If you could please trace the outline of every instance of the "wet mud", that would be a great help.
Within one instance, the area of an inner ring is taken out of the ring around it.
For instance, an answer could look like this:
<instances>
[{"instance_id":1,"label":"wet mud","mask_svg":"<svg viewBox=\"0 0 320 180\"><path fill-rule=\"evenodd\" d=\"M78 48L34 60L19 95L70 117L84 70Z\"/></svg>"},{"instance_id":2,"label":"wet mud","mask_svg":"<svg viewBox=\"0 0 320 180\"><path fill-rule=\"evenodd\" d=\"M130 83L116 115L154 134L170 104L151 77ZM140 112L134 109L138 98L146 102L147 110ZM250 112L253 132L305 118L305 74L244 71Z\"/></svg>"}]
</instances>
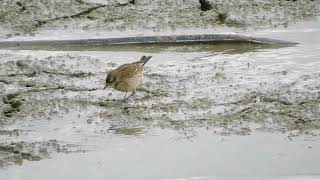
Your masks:
<instances>
[{"instance_id":1,"label":"wet mud","mask_svg":"<svg viewBox=\"0 0 320 180\"><path fill-rule=\"evenodd\" d=\"M10 142L12 143L5 142L0 144L0 166L1 168L6 167L12 165L22 165L25 160L32 161L39 161L42 159L46 158L50 158L49 154L54 152L59 153L81 153L86 152L86 151L75 145L62 143L61 142L57 142L57 140L48 140L50 141L46 141L40 142L42 141L30 142L21 141L19 142ZM15 130L14 135L18 136L19 135L15 133L16 131ZM8 133L10 134L11 137L12 133Z\"/></svg>"},{"instance_id":2,"label":"wet mud","mask_svg":"<svg viewBox=\"0 0 320 180\"><path fill-rule=\"evenodd\" d=\"M274 32L278 32L277 39L288 40L301 43L294 47L281 47L240 43L212 45L202 44L191 46L182 44L176 45L98 46L33 46L23 49L0 49L0 168L7 168L13 165L21 165L26 161L37 161L51 157L59 153L80 153L95 150L99 147L104 150L110 148L105 144L114 137L133 138L138 139L142 136L151 137L154 128L177 133L184 139L191 139L200 133L206 131L222 137L238 135L245 137L255 132L280 133L290 139L301 136L319 137L320 121L320 83L319 42L315 37L319 36L318 26L306 27L304 23L299 30L289 27L308 17L319 15L319 1L287 1L283 0L261 1L215 1L211 0L173 1L152 1L143 0L129 1L69 0L65 1L27 0L5 1L0 2L0 39L5 40L28 36L32 40L42 34L47 39L61 39L61 31L71 34L81 32L92 34L112 31L137 34L146 31L159 33L174 32L183 29L193 28L214 30L219 27L234 28L236 32L251 28L274 28L260 37L268 37ZM122 102L123 93L111 89L103 90L105 77L109 70L121 64L138 60L143 55L154 56L145 67L143 83L136 95L129 102ZM197 30L193 34L202 34Z\"/></svg>"},{"instance_id":3,"label":"wet mud","mask_svg":"<svg viewBox=\"0 0 320 180\"><path fill-rule=\"evenodd\" d=\"M2 165L15 164L21 164L23 160L38 160L48 157L53 153L61 152L61 147L65 147L65 152L80 152L89 150L86 141L92 136L140 136L155 128L174 130L180 133L184 138L191 138L197 135L197 129L203 128L222 136L235 135L249 135L253 131L274 132L304 134L315 136L319 136L320 121L320 74L318 70L319 63L313 64L314 70L309 69L309 63L299 66L302 70L292 70L291 65L292 57L282 52L301 47L291 47L276 49L248 49L244 52L239 45L238 51L228 53L227 47L224 51L208 52L180 52L170 48L164 51L161 46L157 53L135 52L126 51L120 52L93 52L95 56L80 52L69 53L49 51L28 53L3 50L0 55L0 97L1 139ZM136 96L127 102L122 102L123 93L111 89L103 90L105 76L109 70L125 62L133 61L145 54L153 56L152 60L146 65L143 83ZM302 59L304 54L296 53L294 62ZM48 148L47 153L43 155L41 148ZM41 141L35 141L37 136L41 136ZM79 148L74 151L74 147Z\"/></svg>"},{"instance_id":4,"label":"wet mud","mask_svg":"<svg viewBox=\"0 0 320 180\"><path fill-rule=\"evenodd\" d=\"M268 27L287 26L306 17L315 16L319 15L320 7L318 1L309 0L303 1L295 1L277 0L263 1L257 0L251 1L247 1L238 0L234 1L204 0L179 1L159 0L152 1L144 0L140 0L132 2L127 0L111 0L107 1L91 0L69 0L65 1L27 0L6 0L2 2L0 9L0 28L9 33L4 34L2 38L9 38L23 35L33 36L40 32L44 32L49 29L66 30L74 30L74 26L83 31L129 31L133 30L137 32L141 30L148 30L156 32L165 31L174 31L178 29L195 28L215 28L221 26L240 28L255 27Z\"/></svg>"}]
</instances>

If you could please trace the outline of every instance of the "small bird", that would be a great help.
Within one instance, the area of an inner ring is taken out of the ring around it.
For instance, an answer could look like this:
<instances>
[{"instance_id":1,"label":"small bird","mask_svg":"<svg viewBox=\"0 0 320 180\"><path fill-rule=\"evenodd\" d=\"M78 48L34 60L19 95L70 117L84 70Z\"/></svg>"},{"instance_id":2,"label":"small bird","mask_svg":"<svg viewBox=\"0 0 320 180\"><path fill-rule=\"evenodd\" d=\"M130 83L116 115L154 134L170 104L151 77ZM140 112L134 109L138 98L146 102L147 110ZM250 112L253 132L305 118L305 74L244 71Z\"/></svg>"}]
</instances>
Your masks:
<instances>
[{"instance_id":1,"label":"small bird","mask_svg":"<svg viewBox=\"0 0 320 180\"><path fill-rule=\"evenodd\" d=\"M135 94L136 90L137 87L142 83L143 69L144 65L153 57L151 56L142 56L140 60L135 62L121 65L115 69L111 70L108 74L105 82L106 84L104 88L105 90L107 87L111 87L119 91L126 92L125 97L124 95L123 101L127 100ZM132 92L132 94L126 98L126 96L128 92Z\"/></svg>"}]
</instances>

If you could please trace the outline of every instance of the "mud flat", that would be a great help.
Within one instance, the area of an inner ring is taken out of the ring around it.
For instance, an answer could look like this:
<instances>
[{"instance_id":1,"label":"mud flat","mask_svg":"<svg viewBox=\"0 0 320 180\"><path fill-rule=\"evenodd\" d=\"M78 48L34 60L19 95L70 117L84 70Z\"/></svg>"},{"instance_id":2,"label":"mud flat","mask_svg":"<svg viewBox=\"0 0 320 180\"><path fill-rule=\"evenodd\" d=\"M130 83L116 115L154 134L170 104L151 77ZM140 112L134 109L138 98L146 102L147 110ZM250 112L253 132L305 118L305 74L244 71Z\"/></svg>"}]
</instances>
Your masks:
<instances>
[{"instance_id":1,"label":"mud flat","mask_svg":"<svg viewBox=\"0 0 320 180\"><path fill-rule=\"evenodd\" d=\"M84 46L72 48L51 47L19 50L15 49L0 49L0 179L47 179L51 177L66 176L76 179L88 179L94 173L96 180L108 177L115 179L257 179L319 179L319 163L320 111L320 39L316 38L320 36L319 17L286 28L266 29L247 33L254 36L275 38L300 43L295 46L281 47L245 43L212 45L205 44L181 45L146 45L107 47L101 46ZM104 79L107 72L118 65L138 59L143 55L152 55L152 59L146 66L143 86L132 100L126 103L120 102L124 94L110 89L103 91ZM41 25L49 28L50 22ZM75 167L67 172L68 167ZM129 4L121 7L133 6Z\"/></svg>"},{"instance_id":2,"label":"mud flat","mask_svg":"<svg viewBox=\"0 0 320 180\"><path fill-rule=\"evenodd\" d=\"M119 31L127 32L132 31L140 32L145 31L159 32L164 31L175 31L180 29L195 28L207 29L222 26L240 29L252 28L287 26L305 18L320 15L320 6L318 0L293 1L295 0L271 0L267 1L255 0L236 0L232 1L216 0L192 0L188 1L180 0L173 1L167 0L156 0L152 1L146 0L81 0L52 1L42 0L5 0L1 2L0 13L0 28L4 32L3 37L8 38L15 36L19 36L28 35L32 36L46 32L50 35L47 31L52 29L76 32L82 31L86 32Z\"/></svg>"}]
</instances>

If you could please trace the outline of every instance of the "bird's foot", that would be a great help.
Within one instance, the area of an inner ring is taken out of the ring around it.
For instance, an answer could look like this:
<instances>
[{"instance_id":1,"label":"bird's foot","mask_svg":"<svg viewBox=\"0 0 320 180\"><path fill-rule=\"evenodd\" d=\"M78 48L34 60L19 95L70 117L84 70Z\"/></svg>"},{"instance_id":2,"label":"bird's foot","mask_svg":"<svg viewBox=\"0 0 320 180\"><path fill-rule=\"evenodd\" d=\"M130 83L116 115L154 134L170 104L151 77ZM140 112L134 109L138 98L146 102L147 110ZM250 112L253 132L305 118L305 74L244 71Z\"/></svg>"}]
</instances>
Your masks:
<instances>
[{"instance_id":1,"label":"bird's foot","mask_svg":"<svg viewBox=\"0 0 320 180\"><path fill-rule=\"evenodd\" d=\"M123 102L125 102L129 100L129 98L134 96L135 94L135 92L131 92L133 93L127 97L124 97L122 101Z\"/></svg>"},{"instance_id":2,"label":"bird's foot","mask_svg":"<svg viewBox=\"0 0 320 180\"><path fill-rule=\"evenodd\" d=\"M122 101L123 102L127 102L129 100L128 96L127 98L123 98Z\"/></svg>"}]
</instances>

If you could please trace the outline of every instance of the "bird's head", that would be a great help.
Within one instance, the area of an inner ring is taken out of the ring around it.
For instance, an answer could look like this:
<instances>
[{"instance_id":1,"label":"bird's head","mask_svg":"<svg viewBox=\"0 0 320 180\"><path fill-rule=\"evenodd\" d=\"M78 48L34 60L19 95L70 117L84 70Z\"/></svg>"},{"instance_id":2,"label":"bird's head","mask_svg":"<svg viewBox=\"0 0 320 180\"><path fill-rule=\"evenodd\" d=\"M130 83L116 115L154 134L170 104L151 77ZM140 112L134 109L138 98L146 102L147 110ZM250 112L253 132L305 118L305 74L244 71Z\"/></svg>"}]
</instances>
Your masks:
<instances>
[{"instance_id":1,"label":"bird's head","mask_svg":"<svg viewBox=\"0 0 320 180\"><path fill-rule=\"evenodd\" d=\"M110 71L107 76L105 81L105 85L104 89L106 89L106 88L111 86L112 88L114 86L116 79L112 71Z\"/></svg>"}]
</instances>

